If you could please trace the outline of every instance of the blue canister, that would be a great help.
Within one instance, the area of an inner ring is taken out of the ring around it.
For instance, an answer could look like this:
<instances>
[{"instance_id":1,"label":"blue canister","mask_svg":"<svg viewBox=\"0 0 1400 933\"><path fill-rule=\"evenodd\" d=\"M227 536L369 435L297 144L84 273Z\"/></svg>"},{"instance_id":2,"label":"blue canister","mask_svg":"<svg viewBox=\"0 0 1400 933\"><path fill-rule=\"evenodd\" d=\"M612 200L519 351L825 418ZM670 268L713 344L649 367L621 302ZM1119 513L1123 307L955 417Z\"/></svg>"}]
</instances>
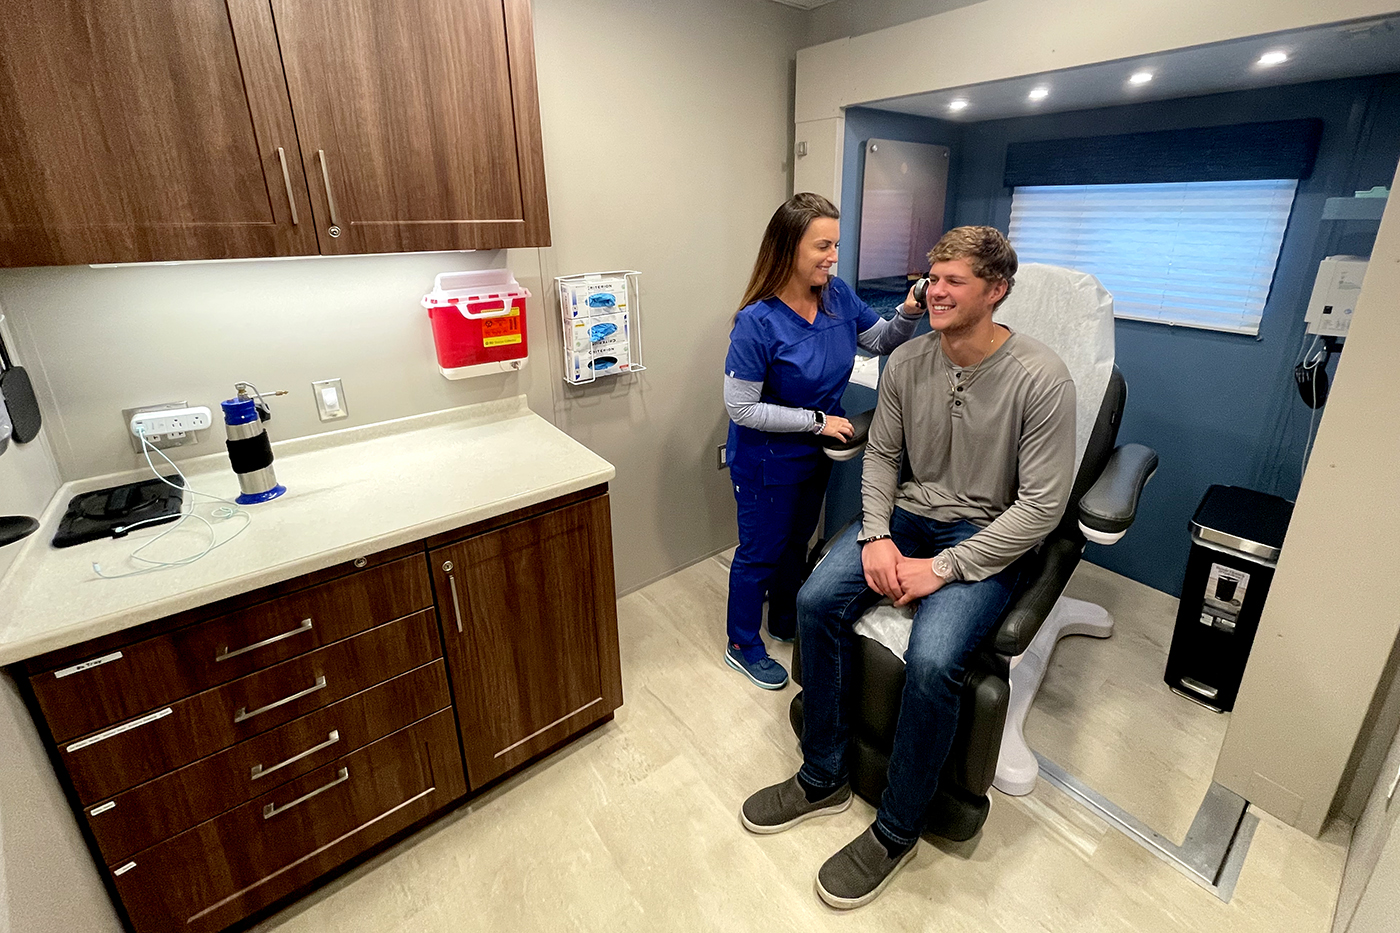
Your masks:
<instances>
[{"instance_id":1,"label":"blue canister","mask_svg":"<svg viewBox=\"0 0 1400 933\"><path fill-rule=\"evenodd\" d=\"M278 484L272 467L273 457L270 441L263 425L255 401L240 390L239 397L221 402L226 427L227 445L232 466L239 481L241 493L235 501L241 505L255 504L276 498L286 491L285 486Z\"/></svg>"}]
</instances>

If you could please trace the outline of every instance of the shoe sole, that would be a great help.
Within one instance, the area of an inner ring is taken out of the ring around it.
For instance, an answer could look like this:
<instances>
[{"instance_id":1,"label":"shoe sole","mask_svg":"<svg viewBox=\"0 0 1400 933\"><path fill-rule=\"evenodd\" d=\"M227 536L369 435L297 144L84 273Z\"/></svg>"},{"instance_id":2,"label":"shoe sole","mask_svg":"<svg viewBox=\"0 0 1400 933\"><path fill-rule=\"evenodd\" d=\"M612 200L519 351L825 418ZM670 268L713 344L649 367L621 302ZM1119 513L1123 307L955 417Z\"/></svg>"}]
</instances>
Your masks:
<instances>
[{"instance_id":1,"label":"shoe sole","mask_svg":"<svg viewBox=\"0 0 1400 933\"><path fill-rule=\"evenodd\" d=\"M753 683L760 688L770 690L782 690L787 684L789 678L785 677L781 683L775 684L764 683L756 678L726 653L725 658L726 662L730 667L744 675Z\"/></svg>"},{"instance_id":2,"label":"shoe sole","mask_svg":"<svg viewBox=\"0 0 1400 933\"><path fill-rule=\"evenodd\" d=\"M836 909L845 910L853 909L866 905L878 897L908 862L912 860L918 847L917 839L916 842L879 884L872 891L858 898L843 898L829 892L822 886L819 876L816 882L817 891L821 899L828 905Z\"/></svg>"},{"instance_id":3,"label":"shoe sole","mask_svg":"<svg viewBox=\"0 0 1400 933\"><path fill-rule=\"evenodd\" d=\"M771 825L756 824L750 821L741 809L741 819L744 827L752 833L761 834L775 834L786 830L810 818L841 813L848 809L852 802L854 794L850 792L841 803L810 811L784 823Z\"/></svg>"}]
</instances>

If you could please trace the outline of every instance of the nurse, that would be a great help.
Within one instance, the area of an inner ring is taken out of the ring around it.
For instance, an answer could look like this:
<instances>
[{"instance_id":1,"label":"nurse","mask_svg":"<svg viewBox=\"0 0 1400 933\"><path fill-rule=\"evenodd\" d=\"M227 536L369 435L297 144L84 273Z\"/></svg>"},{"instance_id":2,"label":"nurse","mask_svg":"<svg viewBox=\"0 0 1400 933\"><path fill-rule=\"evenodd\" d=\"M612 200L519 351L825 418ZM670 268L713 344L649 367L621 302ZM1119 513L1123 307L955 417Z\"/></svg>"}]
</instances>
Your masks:
<instances>
[{"instance_id":1,"label":"nurse","mask_svg":"<svg viewBox=\"0 0 1400 933\"><path fill-rule=\"evenodd\" d=\"M764 598L769 598L769 636L789 642L796 629L795 598L805 570L807 544L815 528L831 468L819 438L847 439L854 433L839 404L852 372L857 346L875 354L888 354L911 336L922 313L910 293L894 318L886 320L857 297L852 288L830 271L838 258L839 212L826 198L812 193L799 193L774 213L764 234L753 272L733 325L725 368L724 399L731 420L727 446L738 509L739 545L730 570L726 662L761 688L776 690L786 685L789 674L768 653L759 632Z\"/></svg>"}]
</instances>

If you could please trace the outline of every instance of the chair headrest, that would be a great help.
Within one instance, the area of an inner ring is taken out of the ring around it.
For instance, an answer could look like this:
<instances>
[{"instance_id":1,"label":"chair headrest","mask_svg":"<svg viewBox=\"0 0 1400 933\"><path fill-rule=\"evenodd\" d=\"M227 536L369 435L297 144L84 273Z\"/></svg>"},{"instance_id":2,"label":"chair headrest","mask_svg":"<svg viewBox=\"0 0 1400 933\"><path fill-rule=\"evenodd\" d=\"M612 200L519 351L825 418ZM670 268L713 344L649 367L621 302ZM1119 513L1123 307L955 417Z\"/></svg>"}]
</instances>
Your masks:
<instances>
[{"instance_id":1,"label":"chair headrest","mask_svg":"<svg viewBox=\"0 0 1400 933\"><path fill-rule=\"evenodd\" d=\"M1112 296L1093 275L1066 268L1034 263L1020 265L1011 293L994 315L995 320L1046 345L1058 354L1074 378L1077 396L1075 469L1077 473L1107 389L1114 361L1114 325Z\"/></svg>"}]
</instances>

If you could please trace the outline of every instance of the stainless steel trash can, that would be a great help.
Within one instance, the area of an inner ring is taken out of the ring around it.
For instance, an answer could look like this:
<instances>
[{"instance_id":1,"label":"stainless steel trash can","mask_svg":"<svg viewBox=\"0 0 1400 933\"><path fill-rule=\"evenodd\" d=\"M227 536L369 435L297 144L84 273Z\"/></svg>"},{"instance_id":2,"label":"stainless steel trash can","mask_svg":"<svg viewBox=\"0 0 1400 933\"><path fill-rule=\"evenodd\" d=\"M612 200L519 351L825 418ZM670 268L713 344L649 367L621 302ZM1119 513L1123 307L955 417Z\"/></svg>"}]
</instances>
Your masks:
<instances>
[{"instance_id":1,"label":"stainless steel trash can","mask_svg":"<svg viewBox=\"0 0 1400 933\"><path fill-rule=\"evenodd\" d=\"M1207 490L1190 524L1192 542L1164 679L1173 691L1217 711L1232 710L1294 505L1286 499L1240 487L1213 485Z\"/></svg>"}]
</instances>

